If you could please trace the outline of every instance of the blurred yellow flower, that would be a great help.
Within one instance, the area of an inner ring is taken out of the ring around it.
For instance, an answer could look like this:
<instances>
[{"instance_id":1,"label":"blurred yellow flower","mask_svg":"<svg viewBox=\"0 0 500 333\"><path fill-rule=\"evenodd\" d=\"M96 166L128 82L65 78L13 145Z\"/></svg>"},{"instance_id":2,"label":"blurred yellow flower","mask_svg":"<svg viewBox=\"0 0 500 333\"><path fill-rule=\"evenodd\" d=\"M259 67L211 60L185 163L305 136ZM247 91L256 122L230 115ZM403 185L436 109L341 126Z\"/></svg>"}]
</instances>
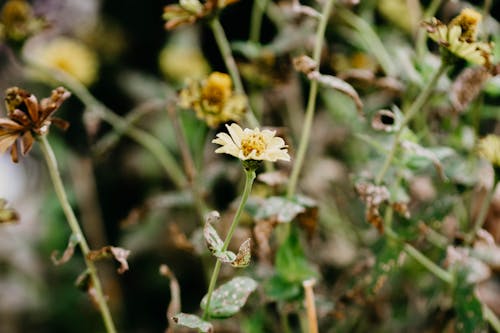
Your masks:
<instances>
[{"instance_id":1,"label":"blurred yellow flower","mask_svg":"<svg viewBox=\"0 0 500 333\"><path fill-rule=\"evenodd\" d=\"M76 40L64 37L54 39L45 45L37 47L34 58L35 61L45 66L61 70L65 72L87 86L91 85L97 79L98 71L98 58L96 53L82 43Z\"/></svg>"},{"instance_id":2,"label":"blurred yellow flower","mask_svg":"<svg viewBox=\"0 0 500 333\"><path fill-rule=\"evenodd\" d=\"M210 69L209 65L202 52L196 47L171 44L162 49L159 55L159 66L162 73L165 77L176 82L184 82L188 79L199 80L207 76Z\"/></svg>"},{"instance_id":3,"label":"blurred yellow flower","mask_svg":"<svg viewBox=\"0 0 500 333\"><path fill-rule=\"evenodd\" d=\"M220 124L231 120L238 121L246 110L247 101L245 96L241 94L232 92L232 81L228 74L217 72L213 72L205 81L199 81L191 80L187 87L181 90L180 95L179 106L183 108L190 108L194 110L198 118L202 119L211 127L216 127Z\"/></svg>"},{"instance_id":4,"label":"blurred yellow flower","mask_svg":"<svg viewBox=\"0 0 500 333\"><path fill-rule=\"evenodd\" d=\"M478 154L482 157L491 162L494 167L500 167L500 136L491 134L479 140L477 148Z\"/></svg>"},{"instance_id":5,"label":"blurred yellow flower","mask_svg":"<svg viewBox=\"0 0 500 333\"><path fill-rule=\"evenodd\" d=\"M265 130L260 131L257 127L253 130L247 128L243 129L238 125L234 123L229 126L226 125L229 133L218 133L216 138L211 142L221 145L214 153L225 153L238 158L243 161L250 160L254 160L258 161L263 160L274 162L278 160L290 161L290 157L286 148L287 147L283 139L279 137L275 137L275 131Z\"/></svg>"},{"instance_id":6,"label":"blurred yellow flower","mask_svg":"<svg viewBox=\"0 0 500 333\"><path fill-rule=\"evenodd\" d=\"M478 26L482 18L481 14L470 8L466 8L447 25L435 18L423 23L427 29L429 37L438 43L442 47L456 56L475 64L482 65L486 67L490 67L492 62L492 47L491 43L480 42L476 41Z\"/></svg>"}]
</instances>

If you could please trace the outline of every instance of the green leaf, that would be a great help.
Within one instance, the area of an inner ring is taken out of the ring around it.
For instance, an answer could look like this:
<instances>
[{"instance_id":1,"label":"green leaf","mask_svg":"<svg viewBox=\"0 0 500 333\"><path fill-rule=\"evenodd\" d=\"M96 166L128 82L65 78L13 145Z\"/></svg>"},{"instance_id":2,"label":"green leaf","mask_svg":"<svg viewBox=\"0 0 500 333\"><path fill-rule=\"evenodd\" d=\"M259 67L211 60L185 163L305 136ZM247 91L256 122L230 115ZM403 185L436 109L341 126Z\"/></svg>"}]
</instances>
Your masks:
<instances>
[{"instance_id":1,"label":"green leaf","mask_svg":"<svg viewBox=\"0 0 500 333\"><path fill-rule=\"evenodd\" d=\"M227 318L232 316L238 312L245 304L248 297L257 287L257 282L251 278L247 277L236 277L218 288L213 292L208 313L211 318ZM207 295L201 300L201 308L205 311L207 299Z\"/></svg>"},{"instance_id":2,"label":"green leaf","mask_svg":"<svg viewBox=\"0 0 500 333\"><path fill-rule=\"evenodd\" d=\"M316 272L309 264L303 252L299 239L298 231L293 227L288 237L286 240L277 251L275 264L277 273L286 280L290 282L301 282L309 278L318 276Z\"/></svg>"},{"instance_id":3,"label":"green leaf","mask_svg":"<svg viewBox=\"0 0 500 333\"><path fill-rule=\"evenodd\" d=\"M454 305L457 317L456 324L457 332L466 332L473 333L486 332L487 330L485 320L484 322L481 304L474 295L474 285L466 283L467 274L465 270L460 271L458 271L456 285L454 292Z\"/></svg>"},{"instance_id":4,"label":"green leaf","mask_svg":"<svg viewBox=\"0 0 500 333\"><path fill-rule=\"evenodd\" d=\"M290 301L295 300L302 296L303 292L302 284L299 282L291 282L285 279L280 275L276 275L269 279L264 286L264 290L267 296L271 299L275 300Z\"/></svg>"},{"instance_id":5,"label":"green leaf","mask_svg":"<svg viewBox=\"0 0 500 333\"><path fill-rule=\"evenodd\" d=\"M185 327L197 329L204 333L212 333L213 331L213 325L208 322L202 320L202 319L195 315L183 313L178 314L172 318L174 322L178 324L178 325L185 326Z\"/></svg>"}]
</instances>

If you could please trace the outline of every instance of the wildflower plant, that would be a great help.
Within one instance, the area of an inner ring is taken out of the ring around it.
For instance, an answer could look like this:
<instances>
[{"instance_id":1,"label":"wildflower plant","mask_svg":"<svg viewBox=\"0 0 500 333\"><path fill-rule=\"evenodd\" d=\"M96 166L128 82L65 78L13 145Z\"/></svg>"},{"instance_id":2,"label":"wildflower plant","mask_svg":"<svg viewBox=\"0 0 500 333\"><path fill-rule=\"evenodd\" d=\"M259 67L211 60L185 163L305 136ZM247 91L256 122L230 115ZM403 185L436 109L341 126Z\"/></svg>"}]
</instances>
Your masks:
<instances>
[{"instance_id":1,"label":"wildflower plant","mask_svg":"<svg viewBox=\"0 0 500 333\"><path fill-rule=\"evenodd\" d=\"M157 331L167 325L166 333L189 328L202 332L289 332L448 331L467 332L500 331L499 283L500 233L498 225L498 188L500 156L498 102L500 96L499 65L495 60L500 27L493 2L485 0L480 8L459 0L447 5L440 1L335 1L282 3L254 0L251 11L232 0L183 0L169 3L152 18L141 12L150 6L98 5L94 0L77 5L106 15L72 15L66 5L56 14L52 2L9 0L0 14L0 76L5 87L26 85L35 92L43 85L58 83L49 96L42 99L16 86L6 91L6 115L0 119L0 152L15 162L29 162L20 157L38 149L44 159L64 216L71 230L69 237L49 224L39 223L53 250L53 237L68 243L62 255L52 252L53 265L63 265L79 250L86 265L76 282L98 309L107 332L117 332L112 316L120 319L120 330ZM53 283L55 306L30 319L31 309L19 312L25 327L56 318L68 332L98 331L91 311L77 311L83 322L78 326L71 312L75 303ZM67 156L68 173L61 173L49 141L51 125L66 129L70 123L55 117L56 110L71 105L73 130L68 133L68 144L55 152L78 151ZM9 186L0 185L0 242L3 250L2 229L17 228L28 214L1 190ZM6 275L17 270L13 257L0 251L0 285ZM97 270L96 261L114 258L118 274L130 274L130 278L114 282L114 270ZM108 17L116 18L117 40L96 36L107 23ZM170 288L165 319L157 318L159 304L165 304L165 296L155 288ZM158 265L169 286L151 276L151 265ZM68 196L61 176L72 176L74 190ZM103 38L116 53L110 58L98 46ZM137 19L137 25L120 24L122 12ZM6 311L0 296L0 318L7 321L16 318ZM154 32L146 29L162 29L166 41L153 40ZM206 43L206 32L213 33L215 48ZM107 245L107 236L125 247ZM162 15L166 29L155 25ZM72 23L77 17L86 27ZM49 21L37 16L49 13Z\"/></svg>"}]
</instances>

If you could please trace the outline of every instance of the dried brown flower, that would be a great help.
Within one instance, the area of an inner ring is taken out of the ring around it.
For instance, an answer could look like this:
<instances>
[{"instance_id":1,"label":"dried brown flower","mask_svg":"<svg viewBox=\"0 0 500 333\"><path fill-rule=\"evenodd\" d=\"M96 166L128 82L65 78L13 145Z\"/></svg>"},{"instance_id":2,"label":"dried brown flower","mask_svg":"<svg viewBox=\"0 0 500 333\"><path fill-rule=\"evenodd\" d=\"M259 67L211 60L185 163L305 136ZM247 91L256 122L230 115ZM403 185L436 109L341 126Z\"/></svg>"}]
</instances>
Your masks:
<instances>
[{"instance_id":1,"label":"dried brown flower","mask_svg":"<svg viewBox=\"0 0 500 333\"><path fill-rule=\"evenodd\" d=\"M0 153L3 153L10 148L11 156L13 162L17 163L19 159L19 145L22 155L26 154L31 150L35 137L47 134L50 126L53 123L63 129L67 129L70 123L58 118L52 117L53 114L71 94L61 86L53 90L50 97L42 99L39 103L35 95L17 87L7 88L5 100L7 109L7 117L0 118Z\"/></svg>"}]
</instances>

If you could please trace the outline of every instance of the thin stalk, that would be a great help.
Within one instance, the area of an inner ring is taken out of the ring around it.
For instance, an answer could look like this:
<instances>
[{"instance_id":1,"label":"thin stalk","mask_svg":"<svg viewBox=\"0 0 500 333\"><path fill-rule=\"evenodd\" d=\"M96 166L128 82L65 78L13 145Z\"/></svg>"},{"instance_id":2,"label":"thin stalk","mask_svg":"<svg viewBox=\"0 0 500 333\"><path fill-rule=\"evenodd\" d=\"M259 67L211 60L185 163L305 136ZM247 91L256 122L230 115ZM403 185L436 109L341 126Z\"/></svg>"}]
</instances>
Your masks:
<instances>
[{"instance_id":1,"label":"thin stalk","mask_svg":"<svg viewBox=\"0 0 500 333\"><path fill-rule=\"evenodd\" d=\"M93 262L87 258L90 251L89 247L72 208L68 200L67 196L59 171L55 155L45 135L38 138L49 172L55 191L65 214L68 223L74 236L78 239L78 243L83 255L88 272L92 281L92 285L94 290L94 296L103 320L107 333L115 333L116 331L101 285L99 278L97 274L97 270Z\"/></svg>"},{"instance_id":2,"label":"thin stalk","mask_svg":"<svg viewBox=\"0 0 500 333\"><path fill-rule=\"evenodd\" d=\"M209 21L209 25L215 38L217 44L223 58L224 62L231 77L236 91L240 93L245 94L244 88L236 63L232 54L229 42L222 26L218 17L216 17ZM256 117L254 112L248 104L249 110L246 114L247 121L251 127L259 127L259 123Z\"/></svg>"},{"instance_id":3,"label":"thin stalk","mask_svg":"<svg viewBox=\"0 0 500 333\"><path fill-rule=\"evenodd\" d=\"M246 174L245 184L241 200L232 222L229 230L227 234L221 251L226 251L238 224L242 213L249 196L255 177L256 177L255 170L245 170L245 176ZM209 310L212 296L217 281L218 275L220 271L221 265L221 261L217 259L209 284L207 295L207 300L203 314L203 319L206 320L208 319Z\"/></svg>"},{"instance_id":4,"label":"thin stalk","mask_svg":"<svg viewBox=\"0 0 500 333\"><path fill-rule=\"evenodd\" d=\"M390 150L387 155L383 165L376 177L375 182L378 186L382 182L384 177L388 170L394 158L397 148L398 148L401 135L404 129L413 118L423 107L428 100L434 89L440 77L444 74L448 67L447 63L443 61L437 71L433 75L424 90L423 89L414 102L409 108L400 124L398 129L394 135L393 143Z\"/></svg>"},{"instance_id":5,"label":"thin stalk","mask_svg":"<svg viewBox=\"0 0 500 333\"><path fill-rule=\"evenodd\" d=\"M487 305L483 304L483 314L484 318L488 321L494 330L498 333L500 333L500 321L498 317L496 315Z\"/></svg>"},{"instance_id":6,"label":"thin stalk","mask_svg":"<svg viewBox=\"0 0 500 333\"><path fill-rule=\"evenodd\" d=\"M187 183L186 177L183 173L181 168L177 165L177 161L157 138L145 131L132 126L127 120L116 114L104 105L93 96L84 85L72 77L61 71L45 67L27 59L25 59L28 65L33 69L44 74L48 75L65 86L80 99L91 112L95 112L101 119L109 123L116 130L125 134L151 152L155 156L162 166L169 177L179 189L184 188Z\"/></svg>"},{"instance_id":7,"label":"thin stalk","mask_svg":"<svg viewBox=\"0 0 500 333\"><path fill-rule=\"evenodd\" d=\"M475 219L473 227L471 231L467 240L468 242L472 241L477 233L482 227L486 219L487 214L491 205L495 193L496 185L496 178L492 187L488 192L482 202L480 208L479 212L476 219Z\"/></svg>"},{"instance_id":8,"label":"thin stalk","mask_svg":"<svg viewBox=\"0 0 500 333\"><path fill-rule=\"evenodd\" d=\"M452 284L454 279L452 274L438 266L426 256L410 244L406 243L404 247L405 252L418 262L437 277L443 281L448 284Z\"/></svg>"},{"instance_id":9,"label":"thin stalk","mask_svg":"<svg viewBox=\"0 0 500 333\"><path fill-rule=\"evenodd\" d=\"M318 87L318 82L315 80L311 80L308 101L306 109L306 113L300 141L292 171L288 185L287 192L287 197L290 198L294 195L297 185L299 175L303 165L306 152L309 142L312 125L314 117ZM319 67L321 52L323 45L324 36L329 17L334 5L335 0L327 0L324 5L320 21L316 32L315 41L315 46L313 52L313 59Z\"/></svg>"},{"instance_id":10,"label":"thin stalk","mask_svg":"<svg viewBox=\"0 0 500 333\"><path fill-rule=\"evenodd\" d=\"M318 333L318 326L317 317L313 287L316 283L315 279L310 279L302 282L305 292L305 305L306 305L308 333Z\"/></svg>"},{"instance_id":11,"label":"thin stalk","mask_svg":"<svg viewBox=\"0 0 500 333\"><path fill-rule=\"evenodd\" d=\"M254 43L258 44L260 41L262 22L264 12L267 6L268 0L254 0L252 10L250 26L250 31L249 40Z\"/></svg>"},{"instance_id":12,"label":"thin stalk","mask_svg":"<svg viewBox=\"0 0 500 333\"><path fill-rule=\"evenodd\" d=\"M179 115L175 107L175 106L167 106L167 112L171 120L182 158L185 171L192 194L194 203L199 216L202 221L208 209L202 197L199 185L199 180L198 173L196 169L192 152L187 141L186 134L183 130L180 122Z\"/></svg>"}]
</instances>

